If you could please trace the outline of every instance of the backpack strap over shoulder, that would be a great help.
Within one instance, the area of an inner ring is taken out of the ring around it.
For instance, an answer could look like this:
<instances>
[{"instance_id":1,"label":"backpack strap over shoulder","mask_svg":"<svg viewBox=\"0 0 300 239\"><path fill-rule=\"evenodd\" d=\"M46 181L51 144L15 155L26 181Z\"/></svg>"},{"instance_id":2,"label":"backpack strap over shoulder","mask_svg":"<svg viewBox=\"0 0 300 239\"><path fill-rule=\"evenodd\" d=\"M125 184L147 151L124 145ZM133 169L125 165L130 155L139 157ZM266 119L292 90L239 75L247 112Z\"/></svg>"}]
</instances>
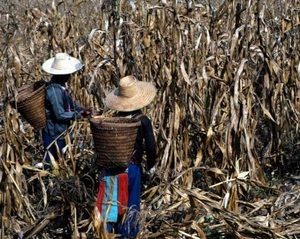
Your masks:
<instances>
[{"instance_id":1,"label":"backpack strap over shoulder","mask_svg":"<svg viewBox=\"0 0 300 239\"><path fill-rule=\"evenodd\" d=\"M139 113L135 115L134 114L132 118L139 119L145 114Z\"/></svg>"},{"instance_id":2,"label":"backpack strap over shoulder","mask_svg":"<svg viewBox=\"0 0 300 239\"><path fill-rule=\"evenodd\" d=\"M44 80L42 79L40 80L35 82L34 85L34 90L36 90L41 87L45 85L46 88L48 83Z\"/></svg>"}]
</instances>

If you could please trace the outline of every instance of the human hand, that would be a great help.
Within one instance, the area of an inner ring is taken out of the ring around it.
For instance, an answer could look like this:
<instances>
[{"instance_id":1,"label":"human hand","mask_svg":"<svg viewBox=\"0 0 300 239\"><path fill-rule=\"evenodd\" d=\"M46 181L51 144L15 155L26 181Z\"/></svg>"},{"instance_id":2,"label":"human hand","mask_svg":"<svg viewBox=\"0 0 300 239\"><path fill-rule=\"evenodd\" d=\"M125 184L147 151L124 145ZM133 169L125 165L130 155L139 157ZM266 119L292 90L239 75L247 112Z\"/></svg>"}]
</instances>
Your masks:
<instances>
[{"instance_id":1,"label":"human hand","mask_svg":"<svg viewBox=\"0 0 300 239\"><path fill-rule=\"evenodd\" d=\"M80 114L84 117L88 117L92 115L92 109L84 109L80 111Z\"/></svg>"},{"instance_id":2,"label":"human hand","mask_svg":"<svg viewBox=\"0 0 300 239\"><path fill-rule=\"evenodd\" d=\"M149 186L149 185L153 185L151 184L156 181L155 179L156 177L154 175L156 170L155 166L151 168L144 173L142 177L142 184L145 191Z\"/></svg>"},{"instance_id":3,"label":"human hand","mask_svg":"<svg viewBox=\"0 0 300 239\"><path fill-rule=\"evenodd\" d=\"M151 176L155 173L156 169L154 165L150 170L149 168L149 173Z\"/></svg>"},{"instance_id":4,"label":"human hand","mask_svg":"<svg viewBox=\"0 0 300 239\"><path fill-rule=\"evenodd\" d=\"M102 115L103 111L94 111L93 114L93 116L98 116Z\"/></svg>"}]
</instances>

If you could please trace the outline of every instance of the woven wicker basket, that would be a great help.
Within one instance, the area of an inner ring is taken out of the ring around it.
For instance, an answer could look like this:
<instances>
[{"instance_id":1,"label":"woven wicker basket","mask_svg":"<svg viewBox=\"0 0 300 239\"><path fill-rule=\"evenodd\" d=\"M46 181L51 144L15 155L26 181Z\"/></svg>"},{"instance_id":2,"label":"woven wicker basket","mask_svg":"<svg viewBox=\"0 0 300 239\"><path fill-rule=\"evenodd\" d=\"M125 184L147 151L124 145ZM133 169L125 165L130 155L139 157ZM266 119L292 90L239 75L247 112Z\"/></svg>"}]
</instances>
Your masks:
<instances>
[{"instance_id":1,"label":"woven wicker basket","mask_svg":"<svg viewBox=\"0 0 300 239\"><path fill-rule=\"evenodd\" d=\"M138 128L141 124L139 119L115 117L108 118L110 117L96 118L97 117L90 119L91 129L93 137L94 142L94 146L98 165L107 168L127 167L131 160L137 135Z\"/></svg>"},{"instance_id":2,"label":"woven wicker basket","mask_svg":"<svg viewBox=\"0 0 300 239\"><path fill-rule=\"evenodd\" d=\"M30 84L22 87L18 89L18 94L16 98L12 103L13 105L17 107L18 112L24 117L26 121L32 125L36 130L43 128L46 126L46 122L45 101L45 85L42 86L35 90L34 89L34 84Z\"/></svg>"}]
</instances>

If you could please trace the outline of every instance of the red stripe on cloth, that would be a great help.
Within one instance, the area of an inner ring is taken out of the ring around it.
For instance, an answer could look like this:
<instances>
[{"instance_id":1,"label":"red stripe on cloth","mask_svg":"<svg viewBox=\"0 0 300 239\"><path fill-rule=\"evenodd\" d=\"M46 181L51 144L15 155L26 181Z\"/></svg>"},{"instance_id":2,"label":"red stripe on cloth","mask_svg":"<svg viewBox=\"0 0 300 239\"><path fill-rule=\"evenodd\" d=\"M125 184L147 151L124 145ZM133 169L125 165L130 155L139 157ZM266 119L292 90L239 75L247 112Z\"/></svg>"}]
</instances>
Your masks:
<instances>
[{"instance_id":1,"label":"red stripe on cloth","mask_svg":"<svg viewBox=\"0 0 300 239\"><path fill-rule=\"evenodd\" d=\"M102 181L99 181L98 193L97 197L96 206L97 206L100 213L102 213L102 205L105 193L105 182L101 180Z\"/></svg>"},{"instance_id":2,"label":"red stripe on cloth","mask_svg":"<svg viewBox=\"0 0 300 239\"><path fill-rule=\"evenodd\" d=\"M128 201L128 177L127 173L122 173L118 175L118 200L119 204L118 209L118 214L120 215L125 214Z\"/></svg>"}]
</instances>

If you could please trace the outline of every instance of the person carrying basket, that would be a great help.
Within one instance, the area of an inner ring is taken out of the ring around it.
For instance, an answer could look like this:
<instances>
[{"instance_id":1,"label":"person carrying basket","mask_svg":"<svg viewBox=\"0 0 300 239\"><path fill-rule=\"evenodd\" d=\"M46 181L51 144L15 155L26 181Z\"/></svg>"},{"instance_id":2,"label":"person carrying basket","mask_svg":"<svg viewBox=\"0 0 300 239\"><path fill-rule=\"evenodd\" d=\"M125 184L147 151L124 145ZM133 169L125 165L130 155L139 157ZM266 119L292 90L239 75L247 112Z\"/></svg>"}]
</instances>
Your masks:
<instances>
[{"instance_id":1,"label":"person carrying basket","mask_svg":"<svg viewBox=\"0 0 300 239\"><path fill-rule=\"evenodd\" d=\"M42 69L46 72L52 75L51 80L47 83L45 96L46 118L46 126L42 132L44 147L46 154L44 168L48 170L51 166L51 161L49 153L50 153L56 161L66 145L64 132L67 130L70 125L72 120L79 119L87 116L91 114L91 111L84 108L74 101L66 87L66 83L71 79L71 74L76 72L82 69L83 65L77 58L72 57L66 53L57 53L55 56L45 61L42 66Z\"/></svg>"},{"instance_id":2,"label":"person carrying basket","mask_svg":"<svg viewBox=\"0 0 300 239\"><path fill-rule=\"evenodd\" d=\"M151 120L147 116L142 113L142 109L152 102L156 94L156 89L150 82L138 81L135 77L130 75L120 79L119 87L109 93L105 100L106 107L116 111L115 117L135 118L140 120L141 124L138 128L133 154L127 168L115 168L111 169L103 167L101 169L98 193L96 206L101 214L102 220L106 221L106 228L108 233L113 233L120 234L122 238L135 238L140 231L139 224L139 216L141 196L142 178L142 167L143 155L146 154L146 169L152 172L155 170L156 156L156 143ZM116 204L126 204L124 209ZM108 206L108 202L113 202L117 202Z\"/></svg>"}]
</instances>

